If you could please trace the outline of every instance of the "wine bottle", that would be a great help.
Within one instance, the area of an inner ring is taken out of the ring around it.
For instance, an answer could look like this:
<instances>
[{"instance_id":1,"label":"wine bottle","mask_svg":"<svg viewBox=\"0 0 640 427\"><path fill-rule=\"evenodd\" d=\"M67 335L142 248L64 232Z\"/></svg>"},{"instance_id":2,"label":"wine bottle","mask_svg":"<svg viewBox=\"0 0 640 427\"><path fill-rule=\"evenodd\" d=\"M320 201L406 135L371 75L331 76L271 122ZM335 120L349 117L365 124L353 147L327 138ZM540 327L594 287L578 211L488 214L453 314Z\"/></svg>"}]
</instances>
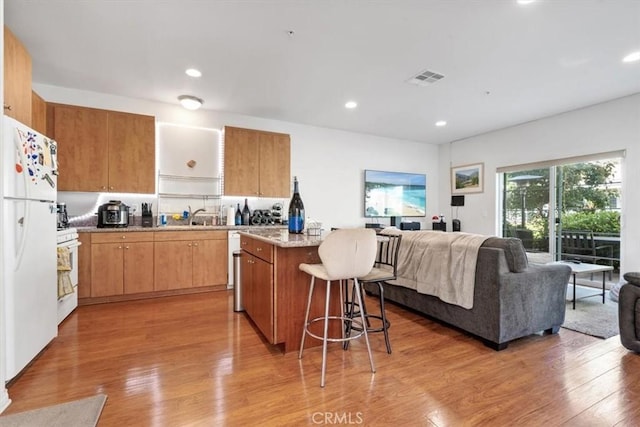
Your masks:
<instances>
[{"instance_id":1,"label":"wine bottle","mask_svg":"<svg viewBox=\"0 0 640 427\"><path fill-rule=\"evenodd\" d=\"M299 234L303 232L304 226L304 217L305 219L304 205L301 198L299 193L299 189L297 177L294 177L294 190L292 198L289 205L288 217L288 229L290 233L295 233Z\"/></svg>"},{"instance_id":2,"label":"wine bottle","mask_svg":"<svg viewBox=\"0 0 640 427\"><path fill-rule=\"evenodd\" d=\"M250 210L248 206L248 202L246 198L245 199L245 203L242 212L242 225L250 225Z\"/></svg>"},{"instance_id":3,"label":"wine bottle","mask_svg":"<svg viewBox=\"0 0 640 427\"><path fill-rule=\"evenodd\" d=\"M240 205L238 202L237 207L237 209L235 213L235 225L242 225L242 213L240 209Z\"/></svg>"}]
</instances>

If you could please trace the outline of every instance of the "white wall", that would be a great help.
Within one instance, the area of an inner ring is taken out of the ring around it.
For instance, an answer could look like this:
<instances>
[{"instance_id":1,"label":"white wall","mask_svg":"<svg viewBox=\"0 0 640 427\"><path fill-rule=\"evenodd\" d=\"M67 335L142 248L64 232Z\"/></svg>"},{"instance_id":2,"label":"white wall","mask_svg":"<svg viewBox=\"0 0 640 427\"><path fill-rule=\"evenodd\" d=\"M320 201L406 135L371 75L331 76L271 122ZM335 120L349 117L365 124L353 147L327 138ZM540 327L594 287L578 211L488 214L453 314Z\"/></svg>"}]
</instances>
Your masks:
<instances>
[{"instance_id":1,"label":"white wall","mask_svg":"<svg viewBox=\"0 0 640 427\"><path fill-rule=\"evenodd\" d=\"M438 146L429 144L385 138L336 130L233 114L202 110L190 112L177 105L172 105L45 85L34 84L34 90L47 101L142 114L155 115L157 121L219 129L226 125L286 133L291 134L291 174L297 176L300 182L300 190L307 216L323 223L323 228L354 226L362 226L366 221L363 215L363 169L373 169L427 174L427 218L413 218L407 220L419 220L430 227L430 215L438 212ZM283 200L286 209L289 200ZM388 219L380 221L389 224Z\"/></svg>"},{"instance_id":2,"label":"white wall","mask_svg":"<svg viewBox=\"0 0 640 427\"><path fill-rule=\"evenodd\" d=\"M627 97L473 137L440 146L440 206L446 206L450 195L449 166L454 166L479 162L485 162L485 193L466 196L465 206L459 209L459 216L465 230L485 234L497 234L496 168L500 167L626 149L626 157L623 162L622 212L621 223L621 255L622 271L640 271L640 192L637 188L640 184L640 109L640 93Z\"/></svg>"}]
</instances>

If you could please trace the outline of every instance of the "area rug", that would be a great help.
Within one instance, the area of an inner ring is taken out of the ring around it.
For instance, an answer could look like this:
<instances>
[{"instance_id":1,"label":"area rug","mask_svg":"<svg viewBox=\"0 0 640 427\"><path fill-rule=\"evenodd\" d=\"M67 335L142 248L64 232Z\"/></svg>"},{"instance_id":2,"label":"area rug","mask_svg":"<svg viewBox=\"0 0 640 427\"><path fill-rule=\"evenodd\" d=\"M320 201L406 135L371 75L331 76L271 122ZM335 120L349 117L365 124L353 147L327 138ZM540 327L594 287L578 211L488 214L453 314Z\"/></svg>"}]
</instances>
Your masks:
<instances>
[{"instance_id":1,"label":"area rug","mask_svg":"<svg viewBox=\"0 0 640 427\"><path fill-rule=\"evenodd\" d=\"M606 294L604 305L601 296L596 296L580 299L583 296L597 293L599 289L589 288L585 288L578 286L576 290L577 301L575 310L572 309L572 304L571 299L573 294L572 287L568 288L565 316L565 322L561 327L585 334L604 339L619 335L618 316L618 304L610 299L608 290Z\"/></svg>"},{"instance_id":2,"label":"area rug","mask_svg":"<svg viewBox=\"0 0 640 427\"><path fill-rule=\"evenodd\" d=\"M4 416L0 416L0 427L94 427L96 426L107 397L104 393L95 396L60 404Z\"/></svg>"}]
</instances>

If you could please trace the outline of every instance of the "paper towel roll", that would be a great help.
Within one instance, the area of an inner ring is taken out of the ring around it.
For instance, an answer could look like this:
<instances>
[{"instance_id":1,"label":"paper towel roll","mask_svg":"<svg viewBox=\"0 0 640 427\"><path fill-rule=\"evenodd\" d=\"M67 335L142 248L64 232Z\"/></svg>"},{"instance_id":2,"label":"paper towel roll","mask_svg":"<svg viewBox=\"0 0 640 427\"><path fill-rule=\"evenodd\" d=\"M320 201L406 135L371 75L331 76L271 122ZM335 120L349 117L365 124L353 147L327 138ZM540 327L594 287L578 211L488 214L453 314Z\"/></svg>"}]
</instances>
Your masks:
<instances>
[{"instance_id":1,"label":"paper towel roll","mask_svg":"<svg viewBox=\"0 0 640 427\"><path fill-rule=\"evenodd\" d=\"M227 216L226 225L230 226L231 225L235 225L235 209L232 207L228 207L227 212Z\"/></svg>"}]
</instances>

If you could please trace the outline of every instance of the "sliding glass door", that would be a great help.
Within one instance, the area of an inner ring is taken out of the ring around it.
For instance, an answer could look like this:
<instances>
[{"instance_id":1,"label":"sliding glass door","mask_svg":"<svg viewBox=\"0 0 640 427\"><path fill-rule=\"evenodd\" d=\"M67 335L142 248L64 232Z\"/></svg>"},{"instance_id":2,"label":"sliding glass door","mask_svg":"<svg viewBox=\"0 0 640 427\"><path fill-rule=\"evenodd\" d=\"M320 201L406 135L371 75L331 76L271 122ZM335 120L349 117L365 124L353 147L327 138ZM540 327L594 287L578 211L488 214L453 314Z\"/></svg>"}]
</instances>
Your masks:
<instances>
[{"instance_id":1,"label":"sliding glass door","mask_svg":"<svg viewBox=\"0 0 640 427\"><path fill-rule=\"evenodd\" d=\"M555 259L569 259L587 263L611 265L619 269L620 249L620 211L621 189L621 159L607 159L605 160L562 165L555 168L558 185L557 198L558 214L556 232L556 252Z\"/></svg>"},{"instance_id":2,"label":"sliding glass door","mask_svg":"<svg viewBox=\"0 0 640 427\"><path fill-rule=\"evenodd\" d=\"M551 173L549 168L544 169L535 169L521 170L503 174L503 186L504 190L503 199L503 219L502 226L503 236L510 237L517 237L521 239L527 251L549 252L549 229L548 225L550 204Z\"/></svg>"},{"instance_id":3,"label":"sliding glass door","mask_svg":"<svg viewBox=\"0 0 640 427\"><path fill-rule=\"evenodd\" d=\"M502 235L506 237L517 237L521 239L533 262L547 262L553 260L569 259L583 262L612 265L619 268L620 247L621 157L576 162L559 161L544 167L515 169L501 173L502 190Z\"/></svg>"}]
</instances>

